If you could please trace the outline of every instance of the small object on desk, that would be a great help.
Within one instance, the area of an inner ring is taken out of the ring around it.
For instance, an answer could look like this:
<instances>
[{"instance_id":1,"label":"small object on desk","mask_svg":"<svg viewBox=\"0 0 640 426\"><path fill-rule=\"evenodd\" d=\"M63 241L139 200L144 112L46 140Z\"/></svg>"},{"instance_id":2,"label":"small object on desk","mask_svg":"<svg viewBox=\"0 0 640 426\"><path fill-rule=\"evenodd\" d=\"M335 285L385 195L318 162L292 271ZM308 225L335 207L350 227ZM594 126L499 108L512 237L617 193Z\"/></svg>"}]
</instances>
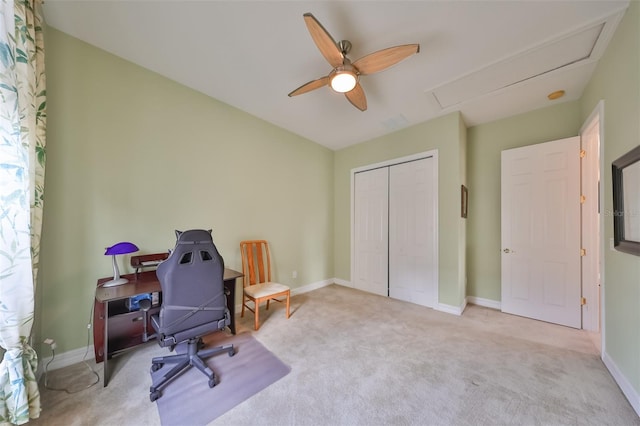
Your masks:
<instances>
[{"instance_id":1,"label":"small object on desk","mask_svg":"<svg viewBox=\"0 0 640 426\"><path fill-rule=\"evenodd\" d=\"M138 295L129 298L125 300L125 305L129 311L136 311L141 309L141 303L143 300L147 300L151 301L152 298L151 293L146 293ZM151 306L151 302L149 304L149 309Z\"/></svg>"},{"instance_id":2,"label":"small object on desk","mask_svg":"<svg viewBox=\"0 0 640 426\"><path fill-rule=\"evenodd\" d=\"M119 271L116 259L116 255L126 254L136 252L140 249L134 244L129 242L120 242L112 246L106 248L105 255L112 255L112 260L114 275L113 279L102 284L103 287L110 287L125 284L128 282L128 279L121 277Z\"/></svg>"},{"instance_id":3,"label":"small object on desk","mask_svg":"<svg viewBox=\"0 0 640 426\"><path fill-rule=\"evenodd\" d=\"M131 258L131 265L135 270L135 275L137 279L138 274L143 271L147 268L153 268L157 267L160 263L168 258L169 254L168 252L162 252L160 253L155 253L143 255L133 256Z\"/></svg>"}]
</instances>

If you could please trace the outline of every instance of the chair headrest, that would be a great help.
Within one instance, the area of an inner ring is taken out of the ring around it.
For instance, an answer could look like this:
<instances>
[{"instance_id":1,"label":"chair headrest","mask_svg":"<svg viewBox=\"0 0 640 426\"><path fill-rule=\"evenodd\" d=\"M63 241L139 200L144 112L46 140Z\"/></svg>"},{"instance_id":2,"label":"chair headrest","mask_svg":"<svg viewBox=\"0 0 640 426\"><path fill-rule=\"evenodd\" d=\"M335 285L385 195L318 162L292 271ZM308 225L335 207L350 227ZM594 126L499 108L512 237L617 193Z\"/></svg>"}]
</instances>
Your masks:
<instances>
[{"instance_id":1,"label":"chair headrest","mask_svg":"<svg viewBox=\"0 0 640 426\"><path fill-rule=\"evenodd\" d=\"M182 231L176 230L176 239L177 237L176 245L185 244L212 243L212 230L194 229L192 230Z\"/></svg>"}]
</instances>

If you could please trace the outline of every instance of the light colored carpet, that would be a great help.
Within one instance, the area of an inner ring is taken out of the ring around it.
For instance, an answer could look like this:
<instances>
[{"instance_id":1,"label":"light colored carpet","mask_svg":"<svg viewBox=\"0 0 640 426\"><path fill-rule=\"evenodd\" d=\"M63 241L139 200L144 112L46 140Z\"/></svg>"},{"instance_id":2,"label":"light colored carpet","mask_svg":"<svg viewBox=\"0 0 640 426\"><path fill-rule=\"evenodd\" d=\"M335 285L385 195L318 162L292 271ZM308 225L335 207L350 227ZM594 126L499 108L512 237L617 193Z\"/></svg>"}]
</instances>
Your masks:
<instances>
[{"instance_id":1,"label":"light colored carpet","mask_svg":"<svg viewBox=\"0 0 640 426\"><path fill-rule=\"evenodd\" d=\"M292 297L292 317L286 321L282 304L273 304L269 311L261 311L261 329L252 335L292 369L288 375L214 420L211 425L579 425L640 425L640 420L609 374L585 332L510 315L471 305L461 317L335 285ZM150 359L167 351L152 343L141 348L116 358L112 365L116 366L108 387L104 389L101 384L71 395L45 390L41 385L43 413L33 425L159 425L158 410L148 397ZM65 370L76 377L87 376L69 368L54 371L58 387L68 379L62 376ZM238 318L238 332L252 331L252 315Z\"/></svg>"}]
</instances>

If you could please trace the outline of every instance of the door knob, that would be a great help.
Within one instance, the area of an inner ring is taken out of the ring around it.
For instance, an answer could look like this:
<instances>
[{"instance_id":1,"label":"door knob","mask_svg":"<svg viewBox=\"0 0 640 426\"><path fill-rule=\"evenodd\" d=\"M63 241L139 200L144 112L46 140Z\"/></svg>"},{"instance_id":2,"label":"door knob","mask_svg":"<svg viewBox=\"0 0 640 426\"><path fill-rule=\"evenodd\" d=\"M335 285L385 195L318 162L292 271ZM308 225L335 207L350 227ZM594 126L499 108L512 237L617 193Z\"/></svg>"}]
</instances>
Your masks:
<instances>
[{"instance_id":1,"label":"door knob","mask_svg":"<svg viewBox=\"0 0 640 426\"><path fill-rule=\"evenodd\" d=\"M507 253L511 253L514 252L507 248L503 250L503 252L509 254Z\"/></svg>"}]
</instances>

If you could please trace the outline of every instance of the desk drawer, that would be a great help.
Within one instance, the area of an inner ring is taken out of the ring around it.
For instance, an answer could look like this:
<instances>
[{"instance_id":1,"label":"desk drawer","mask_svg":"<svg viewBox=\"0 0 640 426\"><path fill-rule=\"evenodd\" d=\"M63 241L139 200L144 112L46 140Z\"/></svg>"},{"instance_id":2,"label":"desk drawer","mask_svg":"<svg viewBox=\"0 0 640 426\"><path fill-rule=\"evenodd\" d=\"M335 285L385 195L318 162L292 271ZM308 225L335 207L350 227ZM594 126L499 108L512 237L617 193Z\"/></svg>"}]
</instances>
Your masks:
<instances>
[{"instance_id":1,"label":"desk drawer","mask_svg":"<svg viewBox=\"0 0 640 426\"><path fill-rule=\"evenodd\" d=\"M114 339L131 336L132 334L141 335L143 330L143 311L134 311L129 313L117 315L110 317L108 321L108 332L110 341Z\"/></svg>"},{"instance_id":2,"label":"desk drawer","mask_svg":"<svg viewBox=\"0 0 640 426\"><path fill-rule=\"evenodd\" d=\"M109 356L122 350L142 343L143 325L143 321L144 311L134 311L127 313L112 316L108 318L108 346ZM147 330L148 334L153 334L153 329L149 320ZM153 315L159 311L159 307L149 310L149 315Z\"/></svg>"}]
</instances>

